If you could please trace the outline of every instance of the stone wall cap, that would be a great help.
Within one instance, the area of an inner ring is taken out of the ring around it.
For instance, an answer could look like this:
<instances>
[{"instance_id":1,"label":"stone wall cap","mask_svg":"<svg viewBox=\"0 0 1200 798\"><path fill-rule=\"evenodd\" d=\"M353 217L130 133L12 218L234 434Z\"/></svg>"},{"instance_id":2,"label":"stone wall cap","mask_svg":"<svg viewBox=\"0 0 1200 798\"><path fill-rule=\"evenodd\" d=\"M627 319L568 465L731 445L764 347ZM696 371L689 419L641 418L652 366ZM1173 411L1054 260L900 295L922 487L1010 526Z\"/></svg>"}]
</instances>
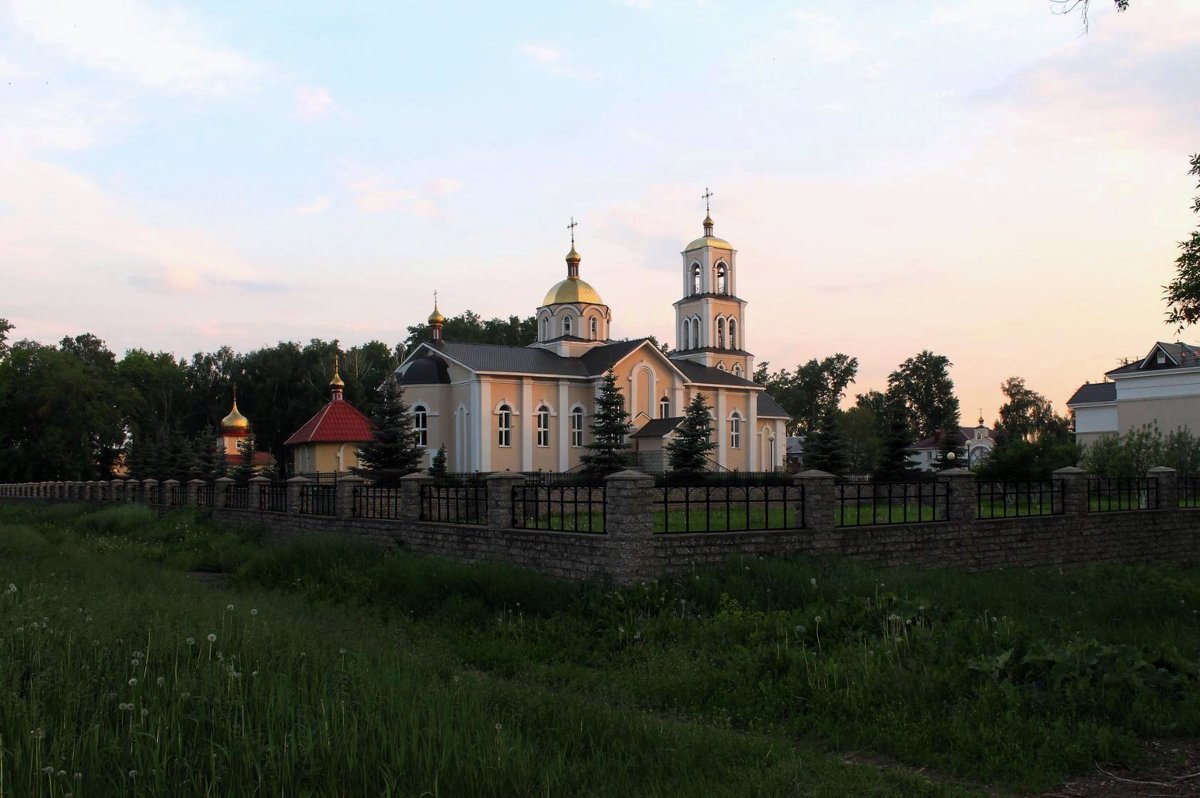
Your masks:
<instances>
[{"instance_id":1,"label":"stone wall cap","mask_svg":"<svg viewBox=\"0 0 1200 798\"><path fill-rule=\"evenodd\" d=\"M148 478L144 480L143 479L143 484L148 484L152 483L157 484L158 482L159 481L153 478Z\"/></svg>"},{"instance_id":2,"label":"stone wall cap","mask_svg":"<svg viewBox=\"0 0 1200 798\"><path fill-rule=\"evenodd\" d=\"M836 479L836 474L818 469L808 469L795 475L796 477L804 479L824 479L822 478Z\"/></svg>"},{"instance_id":3,"label":"stone wall cap","mask_svg":"<svg viewBox=\"0 0 1200 798\"><path fill-rule=\"evenodd\" d=\"M484 476L485 481L521 481L525 479L524 475L518 472L505 471L488 474L485 478Z\"/></svg>"},{"instance_id":4,"label":"stone wall cap","mask_svg":"<svg viewBox=\"0 0 1200 798\"><path fill-rule=\"evenodd\" d=\"M168 479L162 482L163 485L179 485L180 481L176 479Z\"/></svg>"},{"instance_id":5,"label":"stone wall cap","mask_svg":"<svg viewBox=\"0 0 1200 798\"><path fill-rule=\"evenodd\" d=\"M1177 470L1169 467L1160 466L1149 468L1147 474L1172 474L1177 473Z\"/></svg>"},{"instance_id":6,"label":"stone wall cap","mask_svg":"<svg viewBox=\"0 0 1200 798\"><path fill-rule=\"evenodd\" d=\"M953 478L976 477L975 473L966 468L952 468L936 472L939 478Z\"/></svg>"},{"instance_id":7,"label":"stone wall cap","mask_svg":"<svg viewBox=\"0 0 1200 798\"><path fill-rule=\"evenodd\" d=\"M202 485L206 484L205 480L197 478L189 480L187 484L192 485Z\"/></svg>"},{"instance_id":8,"label":"stone wall cap","mask_svg":"<svg viewBox=\"0 0 1200 798\"><path fill-rule=\"evenodd\" d=\"M271 481L268 477L262 476L261 474L250 478L247 482L260 484L263 483L268 483Z\"/></svg>"},{"instance_id":9,"label":"stone wall cap","mask_svg":"<svg viewBox=\"0 0 1200 798\"><path fill-rule=\"evenodd\" d=\"M233 478L225 476L226 477L221 477L215 480L216 483L230 484L235 481Z\"/></svg>"},{"instance_id":10,"label":"stone wall cap","mask_svg":"<svg viewBox=\"0 0 1200 798\"><path fill-rule=\"evenodd\" d=\"M633 469L627 469L608 475L605 479L606 481L611 480L631 480L654 479L650 475Z\"/></svg>"},{"instance_id":11,"label":"stone wall cap","mask_svg":"<svg viewBox=\"0 0 1200 798\"><path fill-rule=\"evenodd\" d=\"M301 476L295 476L287 480L287 484L305 484L311 482L308 478Z\"/></svg>"},{"instance_id":12,"label":"stone wall cap","mask_svg":"<svg viewBox=\"0 0 1200 798\"><path fill-rule=\"evenodd\" d=\"M433 481L434 478L425 473L418 471L400 477L400 482L416 482Z\"/></svg>"},{"instance_id":13,"label":"stone wall cap","mask_svg":"<svg viewBox=\"0 0 1200 798\"><path fill-rule=\"evenodd\" d=\"M357 483L367 483L369 480L357 474L351 472L343 476L339 474L336 480L340 483L344 482Z\"/></svg>"},{"instance_id":14,"label":"stone wall cap","mask_svg":"<svg viewBox=\"0 0 1200 798\"><path fill-rule=\"evenodd\" d=\"M1068 466L1056 469L1052 473L1055 475L1082 475L1087 473L1085 470L1074 466Z\"/></svg>"}]
</instances>

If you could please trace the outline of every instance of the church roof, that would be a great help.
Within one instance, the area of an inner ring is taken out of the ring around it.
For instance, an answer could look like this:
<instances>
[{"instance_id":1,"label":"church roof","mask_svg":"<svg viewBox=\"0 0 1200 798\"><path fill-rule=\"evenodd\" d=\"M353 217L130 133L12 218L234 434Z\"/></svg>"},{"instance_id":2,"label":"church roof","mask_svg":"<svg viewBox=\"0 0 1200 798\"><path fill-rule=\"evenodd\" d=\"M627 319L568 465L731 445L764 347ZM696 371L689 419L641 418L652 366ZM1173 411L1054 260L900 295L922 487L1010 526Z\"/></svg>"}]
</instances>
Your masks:
<instances>
[{"instance_id":1,"label":"church roof","mask_svg":"<svg viewBox=\"0 0 1200 798\"><path fill-rule=\"evenodd\" d=\"M1100 383L1091 383L1080 386L1067 402L1068 406L1083 404L1111 402L1116 401L1116 384L1111 382L1104 382Z\"/></svg>"},{"instance_id":2,"label":"church roof","mask_svg":"<svg viewBox=\"0 0 1200 798\"><path fill-rule=\"evenodd\" d=\"M633 433L632 437L637 438L661 438L675 430L685 417L674 417L653 419L649 421L639 429Z\"/></svg>"},{"instance_id":3,"label":"church roof","mask_svg":"<svg viewBox=\"0 0 1200 798\"><path fill-rule=\"evenodd\" d=\"M336 399L331 401L306 422L301 428L285 441L284 445L295 445L309 443L321 443L366 442L372 439L371 423L365 415L344 400Z\"/></svg>"},{"instance_id":4,"label":"church roof","mask_svg":"<svg viewBox=\"0 0 1200 798\"><path fill-rule=\"evenodd\" d=\"M672 359L671 362L684 373L689 380L696 383L715 385L724 385L742 387L761 387L752 381L725 371L688 360L678 359Z\"/></svg>"},{"instance_id":5,"label":"church roof","mask_svg":"<svg viewBox=\"0 0 1200 798\"><path fill-rule=\"evenodd\" d=\"M726 241L720 238L709 235L694 240L686 246L684 252L688 252L706 247L712 247L733 250L732 246Z\"/></svg>"},{"instance_id":6,"label":"church roof","mask_svg":"<svg viewBox=\"0 0 1200 798\"><path fill-rule=\"evenodd\" d=\"M779 405L765 390L757 394L757 416L760 418L790 418L788 412Z\"/></svg>"},{"instance_id":7,"label":"church roof","mask_svg":"<svg viewBox=\"0 0 1200 798\"><path fill-rule=\"evenodd\" d=\"M475 371L515 373L579 377L584 378L602 374L630 352L648 340L644 338L596 346L580 357L564 357L546 349L470 342L437 341L425 343L431 348ZM414 381L405 379L406 384Z\"/></svg>"},{"instance_id":8,"label":"church roof","mask_svg":"<svg viewBox=\"0 0 1200 798\"><path fill-rule=\"evenodd\" d=\"M568 303L573 304L597 304L602 305L603 301L597 291L585 281L577 277L569 277L554 285L547 293L543 302L543 306Z\"/></svg>"}]
</instances>

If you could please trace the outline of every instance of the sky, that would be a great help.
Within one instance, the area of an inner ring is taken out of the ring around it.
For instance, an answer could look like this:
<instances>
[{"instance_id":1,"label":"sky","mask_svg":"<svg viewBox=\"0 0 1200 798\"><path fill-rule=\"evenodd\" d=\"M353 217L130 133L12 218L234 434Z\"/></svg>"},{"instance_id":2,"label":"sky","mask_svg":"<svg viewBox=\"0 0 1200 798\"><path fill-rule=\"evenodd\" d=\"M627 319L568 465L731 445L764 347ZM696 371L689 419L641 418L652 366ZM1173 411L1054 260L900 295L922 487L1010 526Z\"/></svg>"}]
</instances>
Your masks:
<instances>
[{"instance_id":1,"label":"sky","mask_svg":"<svg viewBox=\"0 0 1200 798\"><path fill-rule=\"evenodd\" d=\"M745 346L774 370L841 352L859 358L859 376L848 395L886 387L887 374L922 349L949 356L965 422L995 421L1002 380L1018 375L1062 410L1073 390L1162 340L1200 341L1200 330L1177 331L1166 323L1161 287L1173 277L1178 244L1196 227L1187 157L1200 150L1200 0L1136 0L1120 15L1108 0L1093 0L1089 29L1048 0L954 0L913 3L643 0L535 3L73 0L0 0L0 315L17 325L13 335L48 342L91 331L118 353L137 347L185 356L227 344L243 351L286 340L399 341L429 314L435 289L446 315L529 316L565 270L569 219L574 216L582 274L613 308L613 336L675 340L673 303L683 291L681 248L702 232L704 190L711 187L715 232L738 248L738 292L746 301Z\"/></svg>"}]
</instances>

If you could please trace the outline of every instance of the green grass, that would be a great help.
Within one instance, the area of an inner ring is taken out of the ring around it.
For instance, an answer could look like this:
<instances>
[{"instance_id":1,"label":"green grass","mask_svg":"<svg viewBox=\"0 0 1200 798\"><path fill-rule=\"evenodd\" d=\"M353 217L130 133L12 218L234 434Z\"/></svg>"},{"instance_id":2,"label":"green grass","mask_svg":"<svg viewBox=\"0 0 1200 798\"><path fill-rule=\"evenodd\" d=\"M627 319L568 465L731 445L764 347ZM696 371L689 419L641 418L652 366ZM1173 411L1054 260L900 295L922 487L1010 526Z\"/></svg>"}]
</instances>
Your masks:
<instances>
[{"instance_id":1,"label":"green grass","mask_svg":"<svg viewBox=\"0 0 1200 798\"><path fill-rule=\"evenodd\" d=\"M834 526L858 526L879 524L912 523L927 522L939 520L942 509L929 504L917 504L913 502L906 504L894 504L882 500L874 505L870 501L856 502L848 501L835 507Z\"/></svg>"},{"instance_id":2,"label":"green grass","mask_svg":"<svg viewBox=\"0 0 1200 798\"><path fill-rule=\"evenodd\" d=\"M793 506L785 506L779 501L765 508L761 504L748 508L733 503L727 508L723 502L715 503L707 510L702 506L692 506L686 509L655 510L653 531L670 533L744 531L799 528L801 524Z\"/></svg>"},{"instance_id":3,"label":"green grass","mask_svg":"<svg viewBox=\"0 0 1200 798\"><path fill-rule=\"evenodd\" d=\"M1140 738L1200 734L1200 568L1135 566L981 573L887 569L846 562L735 559L726 567L626 589L560 583L503 565L468 566L325 539L262 550L251 532L221 530L186 514L165 518L58 506L39 511L0 507L0 691L9 698L0 717L0 795L286 794L291 795L954 795L970 791L927 779L937 773L1012 791L1045 790L1073 772L1136 757ZM234 583L226 592L196 586L179 571L217 550ZM846 765L838 755L846 750L900 763L912 771Z\"/></svg>"}]
</instances>

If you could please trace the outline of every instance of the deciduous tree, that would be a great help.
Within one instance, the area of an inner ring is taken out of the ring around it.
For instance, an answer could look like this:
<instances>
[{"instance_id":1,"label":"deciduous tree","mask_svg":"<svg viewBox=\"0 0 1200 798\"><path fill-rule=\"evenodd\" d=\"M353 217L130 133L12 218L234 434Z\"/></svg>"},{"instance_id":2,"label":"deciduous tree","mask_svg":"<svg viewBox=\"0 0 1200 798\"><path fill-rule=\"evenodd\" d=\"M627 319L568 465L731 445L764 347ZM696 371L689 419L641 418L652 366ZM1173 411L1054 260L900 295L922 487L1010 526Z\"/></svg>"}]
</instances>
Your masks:
<instances>
[{"instance_id":1,"label":"deciduous tree","mask_svg":"<svg viewBox=\"0 0 1200 798\"><path fill-rule=\"evenodd\" d=\"M755 374L755 380L766 386L768 391L789 414L788 434L806 434L815 432L826 412L837 407L847 388L857 376L858 359L841 353L820 360L813 359L796 367L795 371L782 370L766 377L765 369L766 365L761 363Z\"/></svg>"},{"instance_id":2,"label":"deciduous tree","mask_svg":"<svg viewBox=\"0 0 1200 798\"><path fill-rule=\"evenodd\" d=\"M1181 254L1176 261L1176 277L1164 287L1165 298L1168 305L1168 322L1177 325L1177 331L1200 320L1200 227L1193 231L1188 239L1180 243ZM1200 153L1191 157L1189 175L1200 178ZM1192 211L1200 215L1200 194L1193 199ZM1200 189L1199 182L1196 189Z\"/></svg>"},{"instance_id":3,"label":"deciduous tree","mask_svg":"<svg viewBox=\"0 0 1200 798\"><path fill-rule=\"evenodd\" d=\"M908 425L918 438L930 437L941 430L959 427L959 402L954 393L954 385L949 375L949 368L953 365L946 356L925 350L906 360L888 377L888 395L899 400L904 409Z\"/></svg>"}]
</instances>

